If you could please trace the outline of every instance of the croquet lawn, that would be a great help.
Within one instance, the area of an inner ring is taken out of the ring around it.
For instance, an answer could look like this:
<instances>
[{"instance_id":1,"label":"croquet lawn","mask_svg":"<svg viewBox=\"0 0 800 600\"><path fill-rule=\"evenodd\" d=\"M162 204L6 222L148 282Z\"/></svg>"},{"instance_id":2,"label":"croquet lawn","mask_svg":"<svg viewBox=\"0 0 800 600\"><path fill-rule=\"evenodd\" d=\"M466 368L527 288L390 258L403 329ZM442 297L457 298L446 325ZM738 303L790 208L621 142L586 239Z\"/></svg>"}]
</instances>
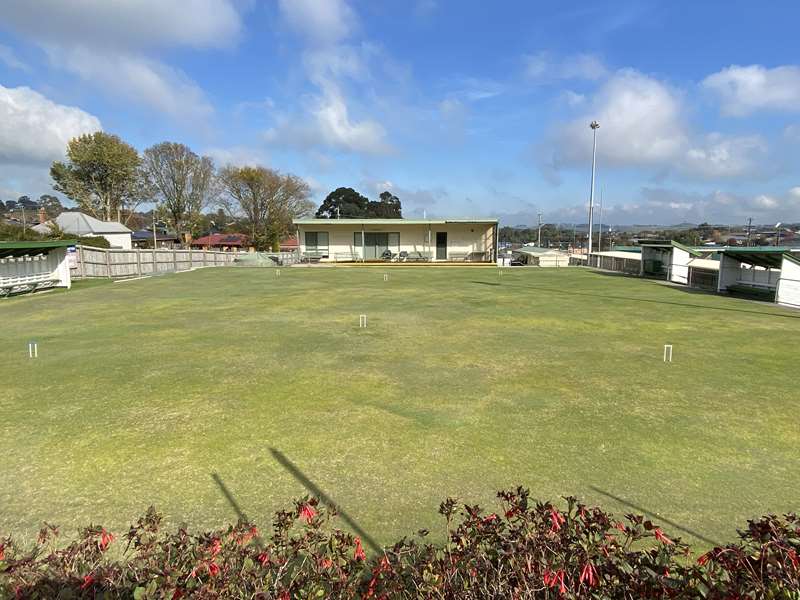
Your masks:
<instances>
[{"instance_id":1,"label":"croquet lawn","mask_svg":"<svg viewBox=\"0 0 800 600\"><path fill-rule=\"evenodd\" d=\"M609 275L582 269L385 267L269 269L217 268L121 283L77 284L73 290L0 300L0 442L0 532L32 540L42 521L59 524L66 535L91 522L122 531L152 504L165 513L168 524L217 528L244 515L268 529L273 512L306 493L322 494L340 506L349 521L342 523L382 545L427 527L438 540L444 536L438 505L447 495L495 508L495 491L523 484L542 500L574 495L618 513L643 512L662 524L666 532L701 546L732 540L749 517L800 509L800 313L768 304L691 292L659 282ZM673 363L662 362L663 344L674 345ZM38 341L39 358L28 359L27 344ZM358 328L361 314L368 315L368 328Z\"/></svg>"}]
</instances>

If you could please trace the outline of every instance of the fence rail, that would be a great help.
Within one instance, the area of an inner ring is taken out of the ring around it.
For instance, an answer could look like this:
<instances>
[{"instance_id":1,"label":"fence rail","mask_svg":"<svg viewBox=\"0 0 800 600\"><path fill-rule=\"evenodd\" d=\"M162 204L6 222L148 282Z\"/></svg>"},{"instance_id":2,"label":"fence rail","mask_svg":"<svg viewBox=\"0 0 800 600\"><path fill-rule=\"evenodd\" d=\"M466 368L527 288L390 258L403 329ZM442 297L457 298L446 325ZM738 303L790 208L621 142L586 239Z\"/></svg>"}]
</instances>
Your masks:
<instances>
[{"instance_id":1,"label":"fence rail","mask_svg":"<svg viewBox=\"0 0 800 600\"><path fill-rule=\"evenodd\" d=\"M208 266L224 266L232 264L238 253L229 252L183 249L106 249L86 247L78 245L70 262L70 267L73 278L93 278L97 277L116 278L143 276L160 273L184 271L194 268Z\"/></svg>"}]
</instances>

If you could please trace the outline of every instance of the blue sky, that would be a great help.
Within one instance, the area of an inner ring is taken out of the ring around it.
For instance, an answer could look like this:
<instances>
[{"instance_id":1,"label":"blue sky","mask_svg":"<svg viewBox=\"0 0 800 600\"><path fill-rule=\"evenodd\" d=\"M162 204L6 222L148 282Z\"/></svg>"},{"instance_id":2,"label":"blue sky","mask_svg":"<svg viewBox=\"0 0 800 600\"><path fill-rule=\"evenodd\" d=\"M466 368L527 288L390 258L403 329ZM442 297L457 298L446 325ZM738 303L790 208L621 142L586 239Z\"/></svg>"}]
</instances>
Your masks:
<instances>
[{"instance_id":1,"label":"blue sky","mask_svg":"<svg viewBox=\"0 0 800 600\"><path fill-rule=\"evenodd\" d=\"M103 0L5 0L0 6L0 199L49 193L48 163L61 157L68 138L98 128L118 134L140 149L164 140L180 141L224 164L261 164L307 178L318 202L335 186L352 186L373 199L386 188L402 199L406 216L498 216L507 224L533 223L539 210L549 222L585 222L589 187L592 118L599 120L597 197L603 196L606 223L746 222L800 221L800 42L795 30L800 14L798 2L505 2L426 0L120 0L112 4Z\"/></svg>"}]
</instances>

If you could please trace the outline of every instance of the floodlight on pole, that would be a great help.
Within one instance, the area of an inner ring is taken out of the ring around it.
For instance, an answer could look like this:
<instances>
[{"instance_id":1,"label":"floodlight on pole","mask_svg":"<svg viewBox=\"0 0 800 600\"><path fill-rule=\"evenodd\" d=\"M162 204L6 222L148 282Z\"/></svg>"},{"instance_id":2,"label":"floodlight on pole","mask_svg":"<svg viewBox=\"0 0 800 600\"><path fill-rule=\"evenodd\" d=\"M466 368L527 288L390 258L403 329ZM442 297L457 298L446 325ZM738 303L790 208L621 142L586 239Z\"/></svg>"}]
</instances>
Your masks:
<instances>
[{"instance_id":1,"label":"floodlight on pole","mask_svg":"<svg viewBox=\"0 0 800 600\"><path fill-rule=\"evenodd\" d=\"M780 229L779 229L782 224L782 222L778 222L775 226L776 230L776 241L775 245L778 246L780 245Z\"/></svg>"},{"instance_id":2,"label":"floodlight on pole","mask_svg":"<svg viewBox=\"0 0 800 600\"><path fill-rule=\"evenodd\" d=\"M592 251L593 216L594 195L595 185L596 157L596 132L600 125L596 120L593 120L590 125L593 132L593 144L592 161L591 182L589 207L588 242L588 249L587 260Z\"/></svg>"}]
</instances>

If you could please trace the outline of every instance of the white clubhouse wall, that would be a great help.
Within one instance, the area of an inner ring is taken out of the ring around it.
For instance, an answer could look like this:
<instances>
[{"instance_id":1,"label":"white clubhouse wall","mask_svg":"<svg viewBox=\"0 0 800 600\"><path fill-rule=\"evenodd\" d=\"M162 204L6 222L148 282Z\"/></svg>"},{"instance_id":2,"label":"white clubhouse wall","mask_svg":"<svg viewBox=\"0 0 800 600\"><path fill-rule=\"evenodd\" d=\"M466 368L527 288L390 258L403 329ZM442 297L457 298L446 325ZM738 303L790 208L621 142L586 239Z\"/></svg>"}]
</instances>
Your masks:
<instances>
[{"instance_id":1,"label":"white clubhouse wall","mask_svg":"<svg viewBox=\"0 0 800 600\"><path fill-rule=\"evenodd\" d=\"M800 263L784 256L782 264L776 297L776 302L783 305L800 308Z\"/></svg>"},{"instance_id":2,"label":"white clubhouse wall","mask_svg":"<svg viewBox=\"0 0 800 600\"><path fill-rule=\"evenodd\" d=\"M400 221L395 225L370 225L346 224L334 221L331 225L302 224L298 226L300 237L300 253L306 253L305 232L327 232L329 236L329 258L324 260L333 262L337 256L353 255L362 259L362 247L354 245L354 234L362 232L369 233L399 233L400 251L412 252L416 251L428 254L435 258L437 232L447 232L447 256L454 254L466 254L472 252L487 252L487 261L494 249L493 233L495 225L482 223L464 223L432 224L430 228L426 225L407 225Z\"/></svg>"}]
</instances>

